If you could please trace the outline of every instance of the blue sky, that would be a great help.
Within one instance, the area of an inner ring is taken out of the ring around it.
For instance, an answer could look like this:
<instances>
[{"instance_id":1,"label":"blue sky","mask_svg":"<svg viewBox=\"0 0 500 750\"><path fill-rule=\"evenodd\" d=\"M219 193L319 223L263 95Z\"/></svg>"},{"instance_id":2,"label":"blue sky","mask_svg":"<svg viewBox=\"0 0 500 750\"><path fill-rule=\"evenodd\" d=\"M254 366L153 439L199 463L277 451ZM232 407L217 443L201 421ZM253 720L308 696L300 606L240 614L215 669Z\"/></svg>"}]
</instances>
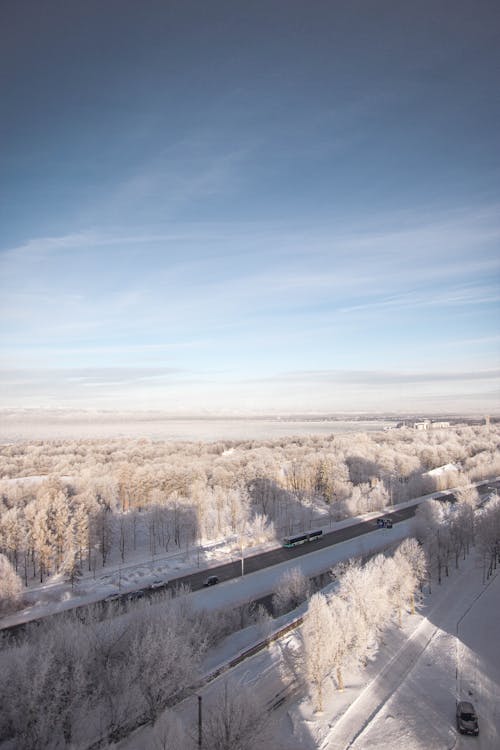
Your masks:
<instances>
[{"instance_id":1,"label":"blue sky","mask_svg":"<svg viewBox=\"0 0 500 750\"><path fill-rule=\"evenodd\" d=\"M48 407L167 410L173 413L427 411L499 413L500 373L499 298L500 183L499 10L496 2L276 2L104 1L79 3L6 1L0 7L0 76L2 93L0 125L0 407Z\"/></svg>"}]
</instances>

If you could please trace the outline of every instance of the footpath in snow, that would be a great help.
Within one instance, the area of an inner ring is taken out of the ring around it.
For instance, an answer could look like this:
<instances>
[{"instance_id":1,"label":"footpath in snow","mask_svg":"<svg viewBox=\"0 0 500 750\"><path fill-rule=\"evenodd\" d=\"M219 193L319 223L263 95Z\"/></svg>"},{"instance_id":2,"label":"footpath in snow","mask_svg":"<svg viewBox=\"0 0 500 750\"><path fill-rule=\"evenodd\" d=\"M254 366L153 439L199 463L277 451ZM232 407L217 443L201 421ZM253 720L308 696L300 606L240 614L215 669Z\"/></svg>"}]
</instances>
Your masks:
<instances>
[{"instance_id":1,"label":"footpath in snow","mask_svg":"<svg viewBox=\"0 0 500 750\"><path fill-rule=\"evenodd\" d=\"M452 577L445 582L441 591L435 586L423 619L405 643L361 693L333 728L329 737L322 746L322 750L358 750L396 747L400 750L435 750L466 747L490 749L500 748L500 712L498 702L500 687L500 651L498 637L498 623L500 616L500 579L498 575L483 587L480 568L475 566L475 557L473 552L460 571L452 570ZM480 738L460 737L455 728L456 699L473 701L480 718Z\"/></svg>"}]
</instances>

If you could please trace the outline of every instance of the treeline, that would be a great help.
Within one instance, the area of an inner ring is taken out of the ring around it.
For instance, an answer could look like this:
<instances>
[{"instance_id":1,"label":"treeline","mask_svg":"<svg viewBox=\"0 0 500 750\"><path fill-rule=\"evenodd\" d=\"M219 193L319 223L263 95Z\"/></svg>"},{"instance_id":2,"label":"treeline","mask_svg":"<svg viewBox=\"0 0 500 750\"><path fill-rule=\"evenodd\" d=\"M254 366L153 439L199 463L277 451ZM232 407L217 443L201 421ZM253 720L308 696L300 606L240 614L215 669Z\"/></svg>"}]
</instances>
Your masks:
<instances>
[{"instance_id":1,"label":"treeline","mask_svg":"<svg viewBox=\"0 0 500 750\"><path fill-rule=\"evenodd\" d=\"M236 534L249 536L253 542L309 529L319 514L332 522L426 493L500 474L499 426L485 427L468 426L425 432L403 429L377 433L303 437L255 442L180 443L143 440L93 440L20 443L0 446L0 549L26 585L33 579L42 581L50 574L63 571L74 584L83 570L126 561L132 552L139 549L152 557ZM451 463L455 469L430 477L428 470Z\"/></svg>"},{"instance_id":2,"label":"treeline","mask_svg":"<svg viewBox=\"0 0 500 750\"><path fill-rule=\"evenodd\" d=\"M416 523L417 533L426 555L429 587L433 577L440 585L443 575L448 576L451 564L458 569L460 559L465 558L473 544L481 559L483 568L483 579L488 578L496 568L500 554L500 501L498 497L490 499L483 507L479 507L480 500L478 492L474 487L464 487L455 492L456 502L450 503L432 500L420 505L416 513Z\"/></svg>"}]
</instances>

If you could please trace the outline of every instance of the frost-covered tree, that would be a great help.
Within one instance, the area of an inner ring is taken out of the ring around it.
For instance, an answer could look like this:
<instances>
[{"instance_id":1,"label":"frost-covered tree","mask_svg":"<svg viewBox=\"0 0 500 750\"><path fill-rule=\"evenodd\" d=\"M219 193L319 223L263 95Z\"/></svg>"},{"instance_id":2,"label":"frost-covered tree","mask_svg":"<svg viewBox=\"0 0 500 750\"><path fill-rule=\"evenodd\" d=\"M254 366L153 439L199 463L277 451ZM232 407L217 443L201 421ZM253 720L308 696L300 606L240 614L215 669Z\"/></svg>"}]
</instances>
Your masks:
<instances>
[{"instance_id":1,"label":"frost-covered tree","mask_svg":"<svg viewBox=\"0 0 500 750\"><path fill-rule=\"evenodd\" d=\"M82 577L82 571L80 557L71 539L67 544L65 558L63 562L62 569L64 573L65 579L71 586L73 591Z\"/></svg>"},{"instance_id":2,"label":"frost-covered tree","mask_svg":"<svg viewBox=\"0 0 500 750\"><path fill-rule=\"evenodd\" d=\"M331 628L328 636L330 643L329 648L331 652L332 664L335 670L337 685L339 691L344 690L344 680L343 673L345 667L353 656L356 640L356 631L357 623L355 617L356 613L351 611L347 602L339 596L335 595L328 599L328 603L331 617Z\"/></svg>"},{"instance_id":3,"label":"frost-covered tree","mask_svg":"<svg viewBox=\"0 0 500 750\"><path fill-rule=\"evenodd\" d=\"M400 543L394 555L396 565L402 557L410 566L416 579L416 583L421 588L423 583L427 577L427 563L425 553L422 547L415 538L408 537ZM415 611L414 596L412 592L410 603L411 612L413 615Z\"/></svg>"},{"instance_id":4,"label":"frost-covered tree","mask_svg":"<svg viewBox=\"0 0 500 750\"><path fill-rule=\"evenodd\" d=\"M208 750L253 750L257 748L271 747L270 726L270 717L265 705L260 702L255 691L243 685L230 682L226 680L213 701L204 701L202 732L202 746Z\"/></svg>"},{"instance_id":5,"label":"frost-covered tree","mask_svg":"<svg viewBox=\"0 0 500 750\"><path fill-rule=\"evenodd\" d=\"M0 554L0 613L3 613L14 610L19 602L23 586L20 576L16 572L14 568L5 555Z\"/></svg>"},{"instance_id":6,"label":"frost-covered tree","mask_svg":"<svg viewBox=\"0 0 500 750\"><path fill-rule=\"evenodd\" d=\"M18 570L24 540L26 536L26 532L24 516L21 508L15 506L6 510L0 514L0 551L6 554L12 562L16 571Z\"/></svg>"},{"instance_id":7,"label":"frost-covered tree","mask_svg":"<svg viewBox=\"0 0 500 750\"><path fill-rule=\"evenodd\" d=\"M142 698L144 713L148 720L154 723L169 700L180 693L194 679L197 660L192 646L183 634L175 631L169 623L159 618L140 628L132 641L128 661L128 668L133 676L134 683Z\"/></svg>"},{"instance_id":8,"label":"frost-covered tree","mask_svg":"<svg viewBox=\"0 0 500 750\"><path fill-rule=\"evenodd\" d=\"M348 602L357 619L357 647L359 658L363 658L363 653L386 623L391 609L387 587L384 580L384 573L385 557L377 554L364 565L353 561L342 567L339 578L339 596Z\"/></svg>"},{"instance_id":9,"label":"frost-covered tree","mask_svg":"<svg viewBox=\"0 0 500 750\"><path fill-rule=\"evenodd\" d=\"M429 582L434 572L437 576L438 583L441 584L443 568L446 572L451 548L449 534L449 528L446 522L447 510L445 504L435 500L429 500L419 506L415 514L417 534L423 545L426 554Z\"/></svg>"},{"instance_id":10,"label":"frost-covered tree","mask_svg":"<svg viewBox=\"0 0 500 750\"><path fill-rule=\"evenodd\" d=\"M307 613L302 626L303 652L303 671L313 699L315 710L319 712L323 711L323 692L324 684L331 674L335 661L334 648L332 648L332 613L327 599L322 593L318 592L311 597Z\"/></svg>"},{"instance_id":11,"label":"frost-covered tree","mask_svg":"<svg viewBox=\"0 0 500 750\"><path fill-rule=\"evenodd\" d=\"M454 493L457 504L464 505L470 506L473 509L477 508L479 504L480 500L480 496L477 487L468 485L456 489Z\"/></svg>"},{"instance_id":12,"label":"frost-covered tree","mask_svg":"<svg viewBox=\"0 0 500 750\"><path fill-rule=\"evenodd\" d=\"M384 582L387 587L389 599L397 614L399 627L402 627L402 616L403 610L407 604L412 606L414 611L413 597L417 582L417 578L408 560L402 555L396 555L392 558L386 558L384 565Z\"/></svg>"},{"instance_id":13,"label":"frost-covered tree","mask_svg":"<svg viewBox=\"0 0 500 750\"><path fill-rule=\"evenodd\" d=\"M278 582L276 591L273 596L272 602L275 615L279 616L297 607L306 600L310 592L310 582L299 567L286 569Z\"/></svg>"},{"instance_id":14,"label":"frost-covered tree","mask_svg":"<svg viewBox=\"0 0 500 750\"><path fill-rule=\"evenodd\" d=\"M489 502L485 508L480 512L476 521L476 527L477 545L483 560L483 578L489 578L498 565L500 554L500 498L495 498Z\"/></svg>"},{"instance_id":15,"label":"frost-covered tree","mask_svg":"<svg viewBox=\"0 0 500 750\"><path fill-rule=\"evenodd\" d=\"M84 710L89 692L84 653L85 641L81 639L81 625L75 617L71 622L52 623L51 629L43 629L33 643L27 642L12 649L3 656L1 688L2 708L6 722L2 732L8 737L14 739L16 748L20 750L38 750L43 747L52 750L56 748L71 747L75 726Z\"/></svg>"}]
</instances>

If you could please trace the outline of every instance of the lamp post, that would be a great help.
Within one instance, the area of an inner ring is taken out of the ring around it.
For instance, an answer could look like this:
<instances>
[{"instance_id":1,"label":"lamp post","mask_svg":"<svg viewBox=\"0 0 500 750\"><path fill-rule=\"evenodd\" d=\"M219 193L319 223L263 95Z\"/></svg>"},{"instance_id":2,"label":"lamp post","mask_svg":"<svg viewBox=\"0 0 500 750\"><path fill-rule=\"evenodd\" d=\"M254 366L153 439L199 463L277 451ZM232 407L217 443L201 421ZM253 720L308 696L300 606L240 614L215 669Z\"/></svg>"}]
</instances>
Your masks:
<instances>
[{"instance_id":1,"label":"lamp post","mask_svg":"<svg viewBox=\"0 0 500 750\"><path fill-rule=\"evenodd\" d=\"M198 694L198 747L201 748L202 746L202 696Z\"/></svg>"},{"instance_id":2,"label":"lamp post","mask_svg":"<svg viewBox=\"0 0 500 750\"><path fill-rule=\"evenodd\" d=\"M243 578L244 574L244 531L245 525L244 523L239 533L239 537L241 556L241 575Z\"/></svg>"}]
</instances>

